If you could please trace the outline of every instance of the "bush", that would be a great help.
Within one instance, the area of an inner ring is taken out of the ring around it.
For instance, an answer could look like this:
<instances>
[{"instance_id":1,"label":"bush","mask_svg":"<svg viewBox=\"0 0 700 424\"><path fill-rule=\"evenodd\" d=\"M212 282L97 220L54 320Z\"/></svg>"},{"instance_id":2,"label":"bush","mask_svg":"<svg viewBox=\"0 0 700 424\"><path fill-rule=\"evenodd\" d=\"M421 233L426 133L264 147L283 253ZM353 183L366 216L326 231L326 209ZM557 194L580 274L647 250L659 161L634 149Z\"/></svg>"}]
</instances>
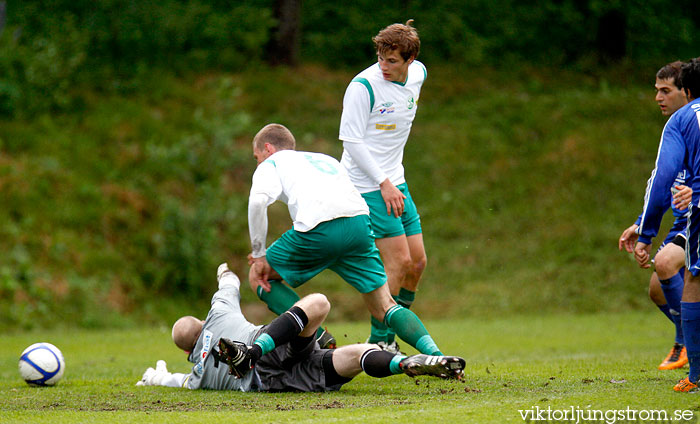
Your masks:
<instances>
[{"instance_id":1,"label":"bush","mask_svg":"<svg viewBox=\"0 0 700 424\"><path fill-rule=\"evenodd\" d=\"M546 2L505 0L476 0L468 2L456 0L415 0L378 3L367 0L360 0L339 6L318 0L304 1L303 51L306 59L328 64L359 65L371 60L373 55L371 37L388 24L413 18L422 40L422 57L427 62L504 65L518 62L550 66L570 65L594 56L598 62L608 59L611 44L620 44L620 56L611 58L617 60L624 58L634 61L665 63L678 58L685 59L697 54L696 47L700 43L698 27L700 22L695 2L684 0L673 9L660 0L642 2L635 0L604 1L596 0L581 1L567 0ZM608 19L613 14L617 19Z\"/></svg>"},{"instance_id":2,"label":"bush","mask_svg":"<svg viewBox=\"0 0 700 424\"><path fill-rule=\"evenodd\" d=\"M261 60L270 29L274 24L271 9L259 1L240 1L232 6L228 2L132 0L128 1L102 0L96 2L57 0L50 2L27 1L15 4L7 12L7 28L0 32L0 113L11 116L20 114L31 115L46 111L66 111L82 103L77 86L88 84L103 90L122 89L139 90L145 88L138 83L155 67L179 73L216 68L238 69Z\"/></svg>"},{"instance_id":3,"label":"bush","mask_svg":"<svg viewBox=\"0 0 700 424\"><path fill-rule=\"evenodd\" d=\"M75 100L73 93L80 80L80 70L86 60L87 35L79 30L71 16L63 17L46 17L47 22L61 22L60 29L48 34L42 34L31 37L24 32L21 27L7 28L0 34L0 113L10 115L18 113L31 114L42 111L65 110L71 107Z\"/></svg>"}]
</instances>

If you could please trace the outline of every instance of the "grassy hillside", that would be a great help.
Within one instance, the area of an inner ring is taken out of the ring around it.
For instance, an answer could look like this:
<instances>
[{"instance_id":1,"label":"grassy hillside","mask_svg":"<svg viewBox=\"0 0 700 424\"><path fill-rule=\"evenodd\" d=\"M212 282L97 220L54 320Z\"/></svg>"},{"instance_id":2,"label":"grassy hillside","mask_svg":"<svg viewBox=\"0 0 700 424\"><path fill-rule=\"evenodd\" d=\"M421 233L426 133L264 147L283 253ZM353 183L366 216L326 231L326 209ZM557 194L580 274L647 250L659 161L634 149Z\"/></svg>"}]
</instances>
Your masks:
<instances>
[{"instance_id":1,"label":"grassy hillside","mask_svg":"<svg viewBox=\"0 0 700 424\"><path fill-rule=\"evenodd\" d=\"M245 256L249 250L246 217L247 193L255 164L249 144L253 134L271 120L285 124L296 134L300 149L321 151L339 157L341 150L337 137L342 95L353 73L308 66L297 69L254 69L242 74L211 73L179 78L154 72L138 84L149 90L99 90L80 88L84 104L72 113L40 116L31 120L0 120L0 320L7 329L61 323L87 326L120 325L135 321L168 321L180 313L199 313L205 309L214 283L215 266L225 259L240 274L247 275ZM617 237L637 216L664 120L654 103L652 83L625 82L625 76L608 80L577 74L431 67L404 159L408 182L421 214L429 262L414 309L425 317L450 317L531 312L587 311L650 308L645 292L650 272L637 269L630 257L617 251ZM331 273L323 274L303 288L328 292L334 305L331 319L352 319L366 317L358 296ZM289 227L286 209L273 207L270 232L275 236ZM266 313L250 292L243 297L252 313Z\"/></svg>"}]
</instances>

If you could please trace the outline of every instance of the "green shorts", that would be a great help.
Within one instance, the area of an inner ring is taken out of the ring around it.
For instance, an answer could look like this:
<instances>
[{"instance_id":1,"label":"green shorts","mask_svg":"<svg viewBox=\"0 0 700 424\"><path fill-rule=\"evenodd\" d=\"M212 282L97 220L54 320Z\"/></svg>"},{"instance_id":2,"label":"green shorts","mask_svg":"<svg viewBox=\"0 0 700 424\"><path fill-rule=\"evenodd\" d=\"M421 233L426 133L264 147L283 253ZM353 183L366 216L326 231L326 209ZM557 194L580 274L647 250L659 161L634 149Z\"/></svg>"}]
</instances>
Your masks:
<instances>
[{"instance_id":1,"label":"green shorts","mask_svg":"<svg viewBox=\"0 0 700 424\"><path fill-rule=\"evenodd\" d=\"M271 267L292 287L298 287L325 269L329 269L335 272L361 293L368 293L386 284L386 275L372 233L369 217L365 214L353 217L336 219L321 223L308 232L299 232L293 229L287 231L267 249L267 260Z\"/></svg>"},{"instance_id":2,"label":"green shorts","mask_svg":"<svg viewBox=\"0 0 700 424\"><path fill-rule=\"evenodd\" d=\"M399 217L395 217L393 213L387 216L386 205L379 190L362 194L369 208L372 228L376 238L388 238L403 235L409 236L422 233L420 221L420 216L410 194L406 182L396 187L407 197L404 200L404 213Z\"/></svg>"}]
</instances>

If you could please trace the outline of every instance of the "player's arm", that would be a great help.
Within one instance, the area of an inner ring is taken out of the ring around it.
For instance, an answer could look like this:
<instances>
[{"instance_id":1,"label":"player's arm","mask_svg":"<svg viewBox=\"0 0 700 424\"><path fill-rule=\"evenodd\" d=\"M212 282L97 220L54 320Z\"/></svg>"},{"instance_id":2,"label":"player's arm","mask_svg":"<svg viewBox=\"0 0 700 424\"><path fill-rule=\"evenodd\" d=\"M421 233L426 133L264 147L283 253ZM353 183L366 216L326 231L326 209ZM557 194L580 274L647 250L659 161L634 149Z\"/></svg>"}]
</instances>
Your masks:
<instances>
[{"instance_id":1,"label":"player's arm","mask_svg":"<svg viewBox=\"0 0 700 424\"><path fill-rule=\"evenodd\" d=\"M135 384L138 386L160 386L181 388L182 387L186 387L187 382L191 374L173 373L168 372L166 362L162 360L158 360L155 368L149 367L144 373L141 380Z\"/></svg>"},{"instance_id":2,"label":"player's arm","mask_svg":"<svg viewBox=\"0 0 700 424\"><path fill-rule=\"evenodd\" d=\"M637 233L639 237L639 242L650 245L652 238L656 236L664 213L671 205L671 196L669 190L674 184L678 172L682 169L685 152L685 146L679 132L675 127L675 119L670 119L663 131L656 162L656 166L648 180L643 210L639 222Z\"/></svg>"},{"instance_id":3,"label":"player's arm","mask_svg":"<svg viewBox=\"0 0 700 424\"><path fill-rule=\"evenodd\" d=\"M248 222L252 251L248 259L252 261L266 255L266 240L268 228L267 208L279 198L283 191L281 183L275 169L274 165L266 161L260 164L253 175L248 207Z\"/></svg>"},{"instance_id":4,"label":"player's arm","mask_svg":"<svg viewBox=\"0 0 700 424\"><path fill-rule=\"evenodd\" d=\"M380 191L387 207L387 216L393 212L395 216L400 216L403 212L405 196L393 185L372 155L365 142L367 124L371 111L371 101L368 87L358 82L351 82L346 91L343 102L343 112L341 117L340 132L339 138L343 141L344 150L352 159L353 163L375 183L380 187Z\"/></svg>"},{"instance_id":5,"label":"player's arm","mask_svg":"<svg viewBox=\"0 0 700 424\"><path fill-rule=\"evenodd\" d=\"M248 213L249 235L250 237L252 250L250 256L251 261L255 262L255 259L266 256L266 240L268 229L268 223L267 208L271 203L269 197L262 193L251 193L249 198Z\"/></svg>"},{"instance_id":6,"label":"player's arm","mask_svg":"<svg viewBox=\"0 0 700 424\"><path fill-rule=\"evenodd\" d=\"M682 169L685 153L685 144L676 126L676 120L672 117L667 123L662 134L656 161L656 166L648 180L643 210L639 220L639 227L637 231L639 238L635 248L635 257L640 266L646 268L650 259L651 241L658 233L663 215L670 206L671 198L669 190L673 185L678 172Z\"/></svg>"},{"instance_id":7,"label":"player's arm","mask_svg":"<svg viewBox=\"0 0 700 424\"><path fill-rule=\"evenodd\" d=\"M267 162L263 162L258 167L253 177L253 181L249 198L248 215L249 232L252 250L248 257L251 270L249 277L252 277L254 269L256 274L255 285L261 285L266 291L270 290L268 279L271 273L270 267L266 260L266 240L268 228L267 208L282 195L283 191L281 183L273 165ZM250 284L253 285L253 279Z\"/></svg>"},{"instance_id":8,"label":"player's arm","mask_svg":"<svg viewBox=\"0 0 700 424\"><path fill-rule=\"evenodd\" d=\"M372 156L364 142L354 142L344 141L343 144L345 150L361 170L373 180L380 188L381 195L387 207L387 215L391 215L392 211L397 218L403 213L405 196L389 179L384 172L379 166Z\"/></svg>"}]
</instances>

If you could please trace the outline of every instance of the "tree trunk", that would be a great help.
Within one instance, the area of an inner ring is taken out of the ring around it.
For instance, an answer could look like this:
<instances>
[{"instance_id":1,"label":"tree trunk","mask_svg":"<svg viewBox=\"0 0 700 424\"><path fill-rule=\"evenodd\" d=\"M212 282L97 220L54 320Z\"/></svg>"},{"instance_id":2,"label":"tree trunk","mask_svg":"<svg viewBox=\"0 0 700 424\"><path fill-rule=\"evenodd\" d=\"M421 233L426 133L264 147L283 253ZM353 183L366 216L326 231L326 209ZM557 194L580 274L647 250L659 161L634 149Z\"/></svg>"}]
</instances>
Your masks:
<instances>
[{"instance_id":1,"label":"tree trunk","mask_svg":"<svg viewBox=\"0 0 700 424\"><path fill-rule=\"evenodd\" d=\"M278 22L277 27L273 30L273 34L267 47L267 62L273 65L278 65L283 64L293 66L298 64L300 32L301 0L276 0L274 15Z\"/></svg>"}]
</instances>

